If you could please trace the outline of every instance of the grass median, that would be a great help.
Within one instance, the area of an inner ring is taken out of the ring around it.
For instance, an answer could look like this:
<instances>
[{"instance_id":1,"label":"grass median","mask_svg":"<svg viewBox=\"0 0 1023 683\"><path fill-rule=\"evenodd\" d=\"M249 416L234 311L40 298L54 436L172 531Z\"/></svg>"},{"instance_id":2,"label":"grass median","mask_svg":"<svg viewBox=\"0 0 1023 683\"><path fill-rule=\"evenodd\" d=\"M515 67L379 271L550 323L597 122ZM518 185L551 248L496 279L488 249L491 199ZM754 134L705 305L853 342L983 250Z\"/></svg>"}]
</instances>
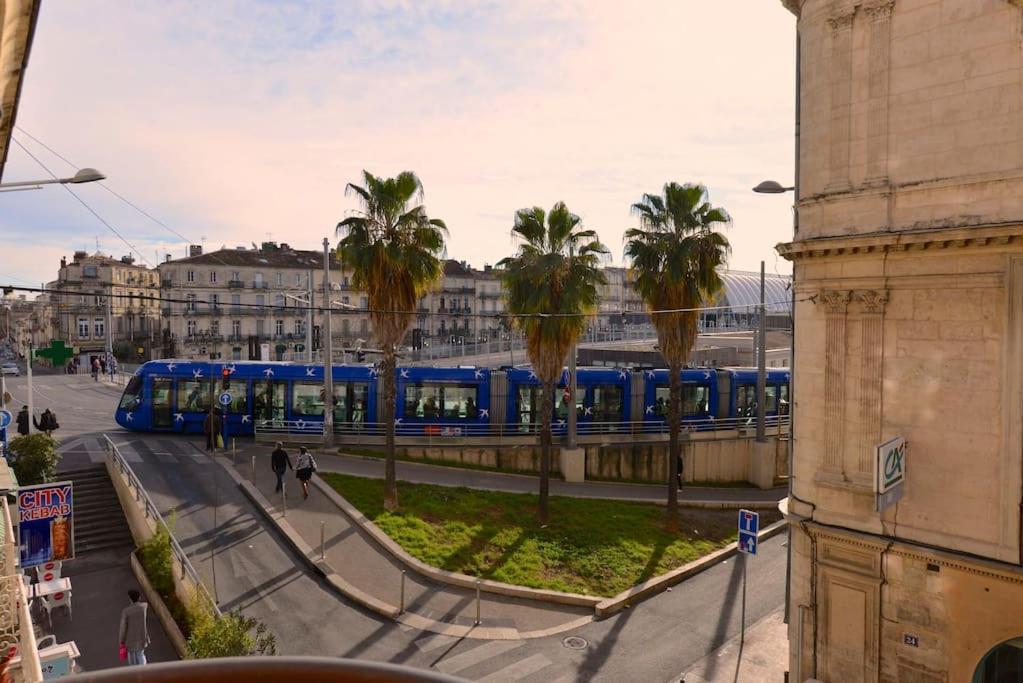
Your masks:
<instances>
[{"instance_id":1,"label":"grass median","mask_svg":"<svg viewBox=\"0 0 1023 683\"><path fill-rule=\"evenodd\" d=\"M517 585L609 597L632 586L698 558L735 541L737 520L735 510L682 510L678 534L665 532L663 506L565 497L551 497L551 523L543 529L535 520L536 496L398 482L400 511L391 514L383 509L384 481L323 472L321 477L415 558L443 569ZM761 513L762 527L780 518L776 511Z\"/></svg>"}]
</instances>

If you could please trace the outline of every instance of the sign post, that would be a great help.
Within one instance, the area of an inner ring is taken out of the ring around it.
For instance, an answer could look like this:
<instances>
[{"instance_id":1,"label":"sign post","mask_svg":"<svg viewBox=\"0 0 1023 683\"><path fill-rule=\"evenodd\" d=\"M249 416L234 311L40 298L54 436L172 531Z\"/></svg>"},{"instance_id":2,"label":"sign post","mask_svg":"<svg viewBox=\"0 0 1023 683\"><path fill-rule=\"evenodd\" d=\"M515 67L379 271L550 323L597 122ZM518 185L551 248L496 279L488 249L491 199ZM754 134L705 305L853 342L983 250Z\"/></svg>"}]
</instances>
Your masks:
<instances>
[{"instance_id":1,"label":"sign post","mask_svg":"<svg viewBox=\"0 0 1023 683\"><path fill-rule=\"evenodd\" d=\"M22 569L55 561L74 559L74 535L73 484L69 481L62 482L23 487L17 490L18 512L18 530L20 565Z\"/></svg>"},{"instance_id":2,"label":"sign post","mask_svg":"<svg viewBox=\"0 0 1023 683\"><path fill-rule=\"evenodd\" d=\"M875 449L874 488L876 500L876 511L880 512L899 501L902 497L906 474L907 443L903 437L896 437L879 445Z\"/></svg>"},{"instance_id":3,"label":"sign post","mask_svg":"<svg viewBox=\"0 0 1023 683\"><path fill-rule=\"evenodd\" d=\"M741 621L739 654L740 660L744 643L745 627L746 596L747 578L747 568L748 556L757 554L758 547L759 513L750 510L740 509L738 515L738 539L737 543L738 549L742 556L742 584Z\"/></svg>"},{"instance_id":4,"label":"sign post","mask_svg":"<svg viewBox=\"0 0 1023 683\"><path fill-rule=\"evenodd\" d=\"M10 411L5 408L0 407L0 456L5 457L7 456L7 432L8 428L13 421L13 417Z\"/></svg>"}]
</instances>

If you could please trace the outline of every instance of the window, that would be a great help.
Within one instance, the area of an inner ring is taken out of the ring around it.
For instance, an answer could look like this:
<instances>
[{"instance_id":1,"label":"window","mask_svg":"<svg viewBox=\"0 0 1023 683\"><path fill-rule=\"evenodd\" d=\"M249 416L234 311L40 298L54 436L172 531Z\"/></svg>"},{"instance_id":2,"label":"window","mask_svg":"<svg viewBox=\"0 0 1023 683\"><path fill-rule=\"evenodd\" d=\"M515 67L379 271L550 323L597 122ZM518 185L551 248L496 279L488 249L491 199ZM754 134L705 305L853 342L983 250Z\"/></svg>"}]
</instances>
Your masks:
<instances>
[{"instance_id":1,"label":"window","mask_svg":"<svg viewBox=\"0 0 1023 683\"><path fill-rule=\"evenodd\" d=\"M232 360L241 360L241 347L233 347L232 352L232 357L231 355Z\"/></svg>"},{"instance_id":2,"label":"window","mask_svg":"<svg viewBox=\"0 0 1023 683\"><path fill-rule=\"evenodd\" d=\"M263 285L263 277L262 273L255 273L254 278L254 288L261 288Z\"/></svg>"},{"instance_id":3,"label":"window","mask_svg":"<svg viewBox=\"0 0 1023 683\"><path fill-rule=\"evenodd\" d=\"M94 337L98 339L105 337L105 323L102 318L98 318L94 320Z\"/></svg>"},{"instance_id":4,"label":"window","mask_svg":"<svg viewBox=\"0 0 1023 683\"><path fill-rule=\"evenodd\" d=\"M195 279L195 272L192 270L188 270L186 276L186 281L189 283L194 283Z\"/></svg>"},{"instance_id":5,"label":"window","mask_svg":"<svg viewBox=\"0 0 1023 683\"><path fill-rule=\"evenodd\" d=\"M83 268L83 277L90 278L95 278L98 276L97 267L94 265L85 265Z\"/></svg>"},{"instance_id":6,"label":"window","mask_svg":"<svg viewBox=\"0 0 1023 683\"><path fill-rule=\"evenodd\" d=\"M284 278L283 273L279 272L277 273L276 274L276 283L278 287L283 286L284 282Z\"/></svg>"},{"instance_id":7,"label":"window","mask_svg":"<svg viewBox=\"0 0 1023 683\"><path fill-rule=\"evenodd\" d=\"M231 294L231 303L233 307L240 307L241 302L239 294Z\"/></svg>"},{"instance_id":8,"label":"window","mask_svg":"<svg viewBox=\"0 0 1023 683\"><path fill-rule=\"evenodd\" d=\"M300 320L294 320L294 335L304 335L304 321Z\"/></svg>"},{"instance_id":9,"label":"window","mask_svg":"<svg viewBox=\"0 0 1023 683\"><path fill-rule=\"evenodd\" d=\"M368 297L361 297L360 300L360 307L363 311L368 309Z\"/></svg>"},{"instance_id":10,"label":"window","mask_svg":"<svg viewBox=\"0 0 1023 683\"><path fill-rule=\"evenodd\" d=\"M196 312L196 298L194 294L188 294L187 297L186 307L186 311L191 312Z\"/></svg>"},{"instance_id":11,"label":"window","mask_svg":"<svg viewBox=\"0 0 1023 683\"><path fill-rule=\"evenodd\" d=\"M186 325L187 335L190 336L195 336L196 332L197 332L196 321L192 320L188 320Z\"/></svg>"},{"instance_id":12,"label":"window","mask_svg":"<svg viewBox=\"0 0 1023 683\"><path fill-rule=\"evenodd\" d=\"M220 334L220 320L212 320L210 324L210 334L216 336Z\"/></svg>"},{"instance_id":13,"label":"window","mask_svg":"<svg viewBox=\"0 0 1023 683\"><path fill-rule=\"evenodd\" d=\"M265 321L261 319L256 321L256 335L261 337L265 336Z\"/></svg>"},{"instance_id":14,"label":"window","mask_svg":"<svg viewBox=\"0 0 1023 683\"><path fill-rule=\"evenodd\" d=\"M275 333L278 337L284 335L284 320L276 320L275 323Z\"/></svg>"},{"instance_id":15,"label":"window","mask_svg":"<svg viewBox=\"0 0 1023 683\"><path fill-rule=\"evenodd\" d=\"M350 304L350 297L348 296L343 296L342 298L342 302L345 307L349 306Z\"/></svg>"},{"instance_id":16,"label":"window","mask_svg":"<svg viewBox=\"0 0 1023 683\"><path fill-rule=\"evenodd\" d=\"M232 271L231 276L231 280L234 282L238 282L241 280L239 271Z\"/></svg>"},{"instance_id":17,"label":"window","mask_svg":"<svg viewBox=\"0 0 1023 683\"><path fill-rule=\"evenodd\" d=\"M474 418L478 416L478 409L476 401L478 390L477 385L431 384L406 384L404 397L405 403L405 416L411 418L421 418L425 420L437 419Z\"/></svg>"},{"instance_id":18,"label":"window","mask_svg":"<svg viewBox=\"0 0 1023 683\"><path fill-rule=\"evenodd\" d=\"M276 421L283 421L285 417L285 399L287 388L287 383L282 381L253 381L254 417L261 424Z\"/></svg>"},{"instance_id":19,"label":"window","mask_svg":"<svg viewBox=\"0 0 1023 683\"><path fill-rule=\"evenodd\" d=\"M214 293L210 295L210 304L211 308L216 308L219 306L220 302L219 294Z\"/></svg>"},{"instance_id":20,"label":"window","mask_svg":"<svg viewBox=\"0 0 1023 683\"><path fill-rule=\"evenodd\" d=\"M282 308L286 307L286 300L285 295L281 294L277 294L275 297L275 307Z\"/></svg>"},{"instance_id":21,"label":"window","mask_svg":"<svg viewBox=\"0 0 1023 683\"><path fill-rule=\"evenodd\" d=\"M709 386L705 385L689 384L684 383L682 387L682 418L705 415L707 413L709 404ZM668 415L670 396L670 388L665 384L658 384L655 389L655 395L654 414L665 419Z\"/></svg>"},{"instance_id":22,"label":"window","mask_svg":"<svg viewBox=\"0 0 1023 683\"><path fill-rule=\"evenodd\" d=\"M240 337L241 333L240 332L240 320L231 320L231 335L236 338Z\"/></svg>"},{"instance_id":23,"label":"window","mask_svg":"<svg viewBox=\"0 0 1023 683\"><path fill-rule=\"evenodd\" d=\"M1004 642L987 653L978 665L972 678L972 683L998 683L1004 681L1017 681L1023 668L1023 636Z\"/></svg>"},{"instance_id":24,"label":"window","mask_svg":"<svg viewBox=\"0 0 1023 683\"><path fill-rule=\"evenodd\" d=\"M337 383L333 384L334 394L334 418L335 424L348 423L361 423L365 421L365 410L368 393L368 385L364 383Z\"/></svg>"},{"instance_id":25,"label":"window","mask_svg":"<svg viewBox=\"0 0 1023 683\"><path fill-rule=\"evenodd\" d=\"M210 406L209 400L212 387L209 380L178 380L177 385L177 406L179 412L207 412Z\"/></svg>"},{"instance_id":26,"label":"window","mask_svg":"<svg viewBox=\"0 0 1023 683\"><path fill-rule=\"evenodd\" d=\"M89 321L85 318L79 318L77 322L78 332L78 337L81 339L89 339Z\"/></svg>"},{"instance_id":27,"label":"window","mask_svg":"<svg viewBox=\"0 0 1023 683\"><path fill-rule=\"evenodd\" d=\"M619 385L599 385L593 387L592 418L594 422L621 422L623 418L623 388Z\"/></svg>"},{"instance_id":28,"label":"window","mask_svg":"<svg viewBox=\"0 0 1023 683\"><path fill-rule=\"evenodd\" d=\"M265 299L264 295L261 294L256 296L256 305L261 307L265 305Z\"/></svg>"},{"instance_id":29,"label":"window","mask_svg":"<svg viewBox=\"0 0 1023 683\"><path fill-rule=\"evenodd\" d=\"M134 410L140 405L143 385L143 381L141 376L133 375L129 381L121 398L119 405L119 409L130 411Z\"/></svg>"},{"instance_id":30,"label":"window","mask_svg":"<svg viewBox=\"0 0 1023 683\"><path fill-rule=\"evenodd\" d=\"M217 272L212 270L211 270L209 274L209 280L211 284L216 284L217 282Z\"/></svg>"},{"instance_id":31,"label":"window","mask_svg":"<svg viewBox=\"0 0 1023 683\"><path fill-rule=\"evenodd\" d=\"M323 384L318 382L295 382L293 386L292 403L292 412L296 417L304 415L311 416L322 416L324 408L323 393Z\"/></svg>"},{"instance_id":32,"label":"window","mask_svg":"<svg viewBox=\"0 0 1023 683\"><path fill-rule=\"evenodd\" d=\"M298 287L302 285L302 274L300 273L295 273L294 276L294 286Z\"/></svg>"},{"instance_id":33,"label":"window","mask_svg":"<svg viewBox=\"0 0 1023 683\"><path fill-rule=\"evenodd\" d=\"M756 405L756 395L757 389L755 384L736 385L736 397L735 402L738 416L752 415Z\"/></svg>"}]
</instances>

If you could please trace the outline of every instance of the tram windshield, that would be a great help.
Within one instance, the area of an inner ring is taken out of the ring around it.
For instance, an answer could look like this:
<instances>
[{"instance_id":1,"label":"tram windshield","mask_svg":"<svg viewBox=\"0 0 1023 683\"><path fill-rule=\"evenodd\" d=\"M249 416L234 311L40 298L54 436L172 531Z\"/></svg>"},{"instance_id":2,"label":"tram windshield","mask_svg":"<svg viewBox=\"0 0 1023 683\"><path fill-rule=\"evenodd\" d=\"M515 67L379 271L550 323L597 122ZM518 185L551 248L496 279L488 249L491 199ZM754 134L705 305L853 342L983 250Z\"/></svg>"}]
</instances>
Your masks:
<instances>
[{"instance_id":1,"label":"tram windshield","mask_svg":"<svg viewBox=\"0 0 1023 683\"><path fill-rule=\"evenodd\" d=\"M141 402L141 395L143 386L143 382L141 376L133 375L129 381L122 395L119 405L119 409L130 411L135 410Z\"/></svg>"}]
</instances>

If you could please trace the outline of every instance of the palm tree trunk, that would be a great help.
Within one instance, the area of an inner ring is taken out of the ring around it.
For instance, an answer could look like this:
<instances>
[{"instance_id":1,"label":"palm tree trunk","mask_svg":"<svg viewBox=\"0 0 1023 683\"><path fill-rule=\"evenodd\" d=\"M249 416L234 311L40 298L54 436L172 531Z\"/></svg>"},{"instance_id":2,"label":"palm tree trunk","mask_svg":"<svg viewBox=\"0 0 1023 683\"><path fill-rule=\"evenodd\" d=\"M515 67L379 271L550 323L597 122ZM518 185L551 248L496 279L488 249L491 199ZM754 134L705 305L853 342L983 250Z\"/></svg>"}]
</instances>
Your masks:
<instances>
[{"instance_id":1,"label":"palm tree trunk","mask_svg":"<svg viewBox=\"0 0 1023 683\"><path fill-rule=\"evenodd\" d=\"M384 508L389 511L397 510L399 505L396 483L395 450L395 437L396 427L394 418L395 411L396 382L395 377L396 359L393 344L383 344L383 363L382 371L384 379L383 384L384 394L382 404L382 414L385 425L386 434L385 445L386 458L385 463L385 489Z\"/></svg>"},{"instance_id":2,"label":"palm tree trunk","mask_svg":"<svg viewBox=\"0 0 1023 683\"><path fill-rule=\"evenodd\" d=\"M538 518L540 524L547 524L549 520L549 481L551 464L552 438L552 419L554 383L543 382L542 386L543 394L541 405L542 420L541 427L541 461Z\"/></svg>"},{"instance_id":3,"label":"palm tree trunk","mask_svg":"<svg viewBox=\"0 0 1023 683\"><path fill-rule=\"evenodd\" d=\"M669 408L668 412L669 428L669 461L668 492L666 518L666 528L672 532L678 529L678 491L680 487L681 473L679 464L681 459L680 432L681 414L681 367L671 363L669 373Z\"/></svg>"}]
</instances>

